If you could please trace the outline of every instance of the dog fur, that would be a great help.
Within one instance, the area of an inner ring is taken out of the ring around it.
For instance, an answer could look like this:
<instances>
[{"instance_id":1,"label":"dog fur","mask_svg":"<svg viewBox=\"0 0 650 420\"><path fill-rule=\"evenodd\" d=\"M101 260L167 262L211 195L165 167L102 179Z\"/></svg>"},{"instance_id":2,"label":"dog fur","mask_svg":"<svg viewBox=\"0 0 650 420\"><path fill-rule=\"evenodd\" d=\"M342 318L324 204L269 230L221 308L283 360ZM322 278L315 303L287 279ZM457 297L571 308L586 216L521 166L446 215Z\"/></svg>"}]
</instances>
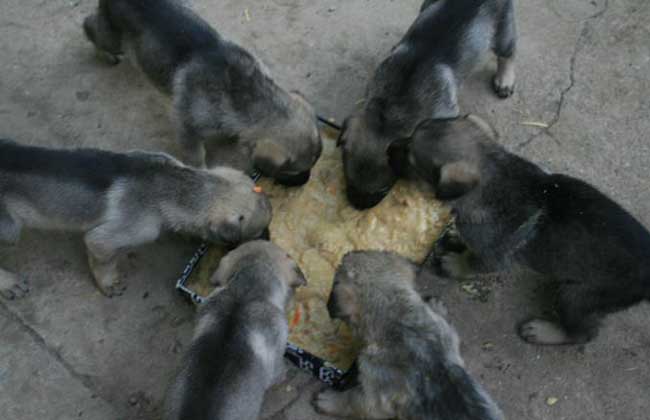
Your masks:
<instances>
[{"instance_id":1,"label":"dog fur","mask_svg":"<svg viewBox=\"0 0 650 420\"><path fill-rule=\"evenodd\" d=\"M62 150L26 146L0 139L0 243L16 244L23 228L75 231L83 233L90 264L97 286L107 296L120 295L125 288L120 279L116 262L123 249L152 242L164 231L173 231L198 237L217 244L232 245L260 237L271 221L271 205L266 196L254 191L254 183L242 172L228 168L216 168L210 171L194 169L163 153L130 152L125 154L91 149ZM15 274L0 269L0 292L8 298L22 297L28 290L25 281Z\"/></svg>"},{"instance_id":2,"label":"dog fur","mask_svg":"<svg viewBox=\"0 0 650 420\"><path fill-rule=\"evenodd\" d=\"M283 379L285 366L283 359L288 335L286 308L296 287L306 284L304 276L293 260L279 247L267 241L254 241L243 245L223 258L212 280L215 284L226 289L216 289L200 307L196 330L189 350L184 358L178 375L168 392L164 419L169 420L191 419L196 420L254 420L258 418L264 395L269 387Z\"/></svg>"},{"instance_id":3,"label":"dog fur","mask_svg":"<svg viewBox=\"0 0 650 420\"><path fill-rule=\"evenodd\" d=\"M538 344L565 344L584 343L595 337L602 316L628 307L650 297L650 232L619 205L589 184L566 175L548 173L529 161L508 152L494 141L494 131L476 117L444 121L426 121L418 128L411 140L409 160L415 172L434 186L438 198L449 202L453 210L459 241L446 241L456 249L440 250L433 260L440 273L458 277L477 270L522 267L536 271L551 281L556 293L557 319L551 320L537 318L521 324L519 334L526 341ZM470 257L469 264L463 264L463 255ZM464 244L465 251L458 248L458 242Z\"/></svg>"},{"instance_id":4,"label":"dog fur","mask_svg":"<svg viewBox=\"0 0 650 420\"><path fill-rule=\"evenodd\" d=\"M298 93L288 93L274 82L263 65L250 53L239 46L225 39L196 14L177 0L100 0L97 12L86 18L83 26L87 37L104 56L108 56L113 63L119 62L119 57L125 53L145 74L154 85L173 98L173 118L177 126L178 137L184 149L184 161L195 167L205 167L207 149L210 166L221 165L234 167L252 175L258 171L286 185L303 185L309 178L311 169L321 154L322 146L315 113L310 104Z\"/></svg>"},{"instance_id":5,"label":"dog fur","mask_svg":"<svg viewBox=\"0 0 650 420\"><path fill-rule=\"evenodd\" d=\"M388 193L401 173L400 167L402 160L399 153L391 147L394 142L410 135L420 121L432 118L450 118L459 115L458 92L463 80L475 69L491 48L498 56L498 67L494 82L494 89L501 98L513 94L515 80L514 61L516 34L513 4L512 0L428 0L423 4L421 12L402 40L379 66L368 86L363 109L344 121L339 143L342 147L348 199L358 209L370 208L379 203Z\"/></svg>"},{"instance_id":6,"label":"dog fur","mask_svg":"<svg viewBox=\"0 0 650 420\"><path fill-rule=\"evenodd\" d=\"M459 350L459 339L455 330L444 318L445 313L437 301L425 302L416 291L416 278L419 269L411 262L393 253L373 251L347 253L337 271L334 285L328 304L330 316L346 321L364 346L358 359L359 385L343 393L327 390L317 395L314 403L317 410L328 415L369 419L381 419L422 420L426 419L489 420L503 420L501 412L485 391L466 371Z\"/></svg>"}]
</instances>

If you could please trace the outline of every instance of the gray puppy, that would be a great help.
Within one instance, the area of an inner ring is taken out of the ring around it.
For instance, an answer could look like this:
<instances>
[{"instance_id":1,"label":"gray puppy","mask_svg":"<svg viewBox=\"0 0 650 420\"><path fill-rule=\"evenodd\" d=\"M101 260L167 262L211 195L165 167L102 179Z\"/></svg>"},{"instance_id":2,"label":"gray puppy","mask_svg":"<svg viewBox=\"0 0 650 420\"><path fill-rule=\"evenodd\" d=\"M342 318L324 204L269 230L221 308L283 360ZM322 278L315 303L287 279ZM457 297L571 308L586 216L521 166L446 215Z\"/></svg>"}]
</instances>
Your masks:
<instances>
[{"instance_id":1,"label":"gray puppy","mask_svg":"<svg viewBox=\"0 0 650 420\"><path fill-rule=\"evenodd\" d=\"M402 172L403 157L399 149L392 148L393 143L411 134L419 122L427 119L456 117L459 113L457 95L462 82L492 49L498 57L498 67L493 86L499 96L506 97L512 94L515 81L514 60L516 33L512 0L429 0L424 3L421 12L404 37L393 49L390 55L380 64L368 86L363 109L344 122L339 142L342 147L348 199L358 210L376 206L388 193Z\"/></svg>"},{"instance_id":2,"label":"gray puppy","mask_svg":"<svg viewBox=\"0 0 650 420\"><path fill-rule=\"evenodd\" d=\"M164 419L169 420L191 419L196 420L257 420L265 392L272 385L283 380L285 365L283 359L288 333L288 328L285 309L293 295L293 290L306 283L304 276L293 260L279 247L269 242L255 241L243 245L223 258L212 279L214 284L226 288L216 290L200 308L194 337L177 376L168 392Z\"/></svg>"},{"instance_id":3,"label":"gray puppy","mask_svg":"<svg viewBox=\"0 0 650 420\"><path fill-rule=\"evenodd\" d=\"M148 243L157 239L162 231L172 231L195 236L214 243L232 246L263 235L271 220L271 206L267 197L255 191L254 183L242 172L228 168L216 168L210 171L192 169L166 154L138 152L123 154L91 149L60 150L25 146L6 140L0 140L0 242L12 244L18 241L22 228L50 229L83 232L88 251L89 263L98 287L107 296L120 295L125 287L120 281L116 260L123 249ZM27 291L26 283L13 273L0 269L0 292L8 298L22 297Z\"/></svg>"},{"instance_id":4,"label":"gray puppy","mask_svg":"<svg viewBox=\"0 0 650 420\"><path fill-rule=\"evenodd\" d=\"M419 269L411 262L393 253L365 251L346 254L338 270L328 304L329 316L346 321L364 345L358 360L359 385L343 393L327 390L317 395L314 403L317 410L325 414L346 417L374 419L429 420L503 420L503 414L483 389L466 371L459 350L459 339L455 330L444 318L444 308L436 301L426 303L416 291L416 278Z\"/></svg>"},{"instance_id":5,"label":"gray puppy","mask_svg":"<svg viewBox=\"0 0 650 420\"><path fill-rule=\"evenodd\" d=\"M286 185L303 185L309 178L311 169L321 154L322 146L314 110L300 94L286 92L274 82L263 65L247 51L222 37L195 13L176 0L100 0L97 12L86 18L83 26L87 37L102 54L117 63L122 53L127 53L132 60L159 89L173 98L173 118L176 122L179 139L184 148L184 161L193 166L202 167L206 165L206 147L210 153L211 164L231 166L251 174L258 171Z\"/></svg>"},{"instance_id":6,"label":"gray puppy","mask_svg":"<svg viewBox=\"0 0 650 420\"><path fill-rule=\"evenodd\" d=\"M547 173L536 165L507 151L495 142L495 134L488 124L474 116L454 120L425 122L416 131L411 141L410 161L416 172L434 186L438 198L449 202L455 216L457 235L444 240L431 261L441 274L461 277L478 270L508 268L514 264L536 271L549 280L557 315L546 319L537 318L520 324L519 335L528 342L547 345L583 343L592 339L596 334L603 315L623 309L650 298L650 232L618 204L589 184L565 175Z\"/></svg>"}]
</instances>

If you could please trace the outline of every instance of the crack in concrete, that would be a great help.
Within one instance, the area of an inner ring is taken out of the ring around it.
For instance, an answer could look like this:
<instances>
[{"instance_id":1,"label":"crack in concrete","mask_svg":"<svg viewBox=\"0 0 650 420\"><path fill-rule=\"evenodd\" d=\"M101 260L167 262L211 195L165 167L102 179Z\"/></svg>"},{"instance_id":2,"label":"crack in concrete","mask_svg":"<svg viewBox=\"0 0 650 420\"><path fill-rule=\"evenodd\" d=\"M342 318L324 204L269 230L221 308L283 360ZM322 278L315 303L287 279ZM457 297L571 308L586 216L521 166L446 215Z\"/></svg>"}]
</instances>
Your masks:
<instances>
[{"instance_id":1,"label":"crack in concrete","mask_svg":"<svg viewBox=\"0 0 650 420\"><path fill-rule=\"evenodd\" d=\"M606 0L603 9L599 12L586 19L582 26L580 33L574 45L574 49L569 62L569 85L561 91L557 106L553 117L547 126L527 139L515 146L516 150L524 149L538 138L544 134L548 136L560 147L561 143L552 133L551 130L560 121L564 107L565 107L568 95L575 85L576 81L576 66L578 55L581 52L586 36L589 32L591 22L603 16L607 11L609 7L609 0Z\"/></svg>"},{"instance_id":2,"label":"crack in concrete","mask_svg":"<svg viewBox=\"0 0 650 420\"><path fill-rule=\"evenodd\" d=\"M45 352L56 360L72 378L81 383L83 387L91 392L91 397L96 397L110 406L112 406L112 404L100 395L89 376L77 372L71 364L65 360L58 350L50 345L41 334L23 320L20 316L15 313L0 299L0 307L4 310L11 321L15 322L33 339L37 346L44 350Z\"/></svg>"}]
</instances>

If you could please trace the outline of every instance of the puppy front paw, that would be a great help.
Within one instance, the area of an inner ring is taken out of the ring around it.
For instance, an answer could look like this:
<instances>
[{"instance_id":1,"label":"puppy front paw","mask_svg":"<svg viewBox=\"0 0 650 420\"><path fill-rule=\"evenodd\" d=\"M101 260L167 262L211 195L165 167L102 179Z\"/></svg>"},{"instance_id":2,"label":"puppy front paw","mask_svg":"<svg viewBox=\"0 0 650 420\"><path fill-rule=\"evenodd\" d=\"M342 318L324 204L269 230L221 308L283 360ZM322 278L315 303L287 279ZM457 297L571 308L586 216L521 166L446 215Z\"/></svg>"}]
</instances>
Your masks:
<instances>
[{"instance_id":1,"label":"puppy front paw","mask_svg":"<svg viewBox=\"0 0 650 420\"><path fill-rule=\"evenodd\" d=\"M503 99L507 98L513 95L514 91L514 78L510 77L505 77L508 75L498 74L493 78L493 89L497 95L499 97Z\"/></svg>"},{"instance_id":2,"label":"puppy front paw","mask_svg":"<svg viewBox=\"0 0 650 420\"><path fill-rule=\"evenodd\" d=\"M95 277L97 286L101 293L110 298L123 295L126 289L126 284L122 282L118 273L116 269L110 269L108 274L101 276L102 277L97 276Z\"/></svg>"},{"instance_id":3,"label":"puppy front paw","mask_svg":"<svg viewBox=\"0 0 650 420\"><path fill-rule=\"evenodd\" d=\"M333 416L343 416L342 410L346 409L342 405L342 394L338 392L331 390L326 390L317 394L313 401L313 404L316 411L322 414Z\"/></svg>"},{"instance_id":4,"label":"puppy front paw","mask_svg":"<svg viewBox=\"0 0 650 420\"><path fill-rule=\"evenodd\" d=\"M20 299L26 296L30 290L27 280L14 274L0 270L0 293L5 299L12 300Z\"/></svg>"},{"instance_id":5,"label":"puppy front paw","mask_svg":"<svg viewBox=\"0 0 650 420\"><path fill-rule=\"evenodd\" d=\"M465 253L447 253L439 258L439 271L442 276L457 279L463 279L471 276L472 272L468 259L470 257Z\"/></svg>"},{"instance_id":6,"label":"puppy front paw","mask_svg":"<svg viewBox=\"0 0 650 420\"><path fill-rule=\"evenodd\" d=\"M118 279L110 284L104 284L98 283L98 287L102 293L106 296L110 298L123 295L127 287L125 283Z\"/></svg>"},{"instance_id":7,"label":"puppy front paw","mask_svg":"<svg viewBox=\"0 0 650 420\"><path fill-rule=\"evenodd\" d=\"M522 339L532 344L545 345L558 345L572 343L571 339L564 329L558 324L548 321L540 319L534 319L522 324L519 329L519 334Z\"/></svg>"}]
</instances>

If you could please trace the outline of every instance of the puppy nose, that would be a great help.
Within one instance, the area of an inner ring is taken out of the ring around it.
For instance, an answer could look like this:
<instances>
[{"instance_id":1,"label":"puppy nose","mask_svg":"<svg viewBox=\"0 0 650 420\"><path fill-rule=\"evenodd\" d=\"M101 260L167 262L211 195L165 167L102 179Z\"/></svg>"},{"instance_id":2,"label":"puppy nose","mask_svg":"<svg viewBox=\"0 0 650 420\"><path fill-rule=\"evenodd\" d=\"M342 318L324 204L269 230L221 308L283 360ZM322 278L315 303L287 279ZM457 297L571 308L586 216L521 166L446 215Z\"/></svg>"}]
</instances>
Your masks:
<instances>
[{"instance_id":1,"label":"puppy nose","mask_svg":"<svg viewBox=\"0 0 650 420\"><path fill-rule=\"evenodd\" d=\"M369 193L363 192L348 184L347 189L347 194L348 200L352 206L359 210L365 210L374 207L380 203L387 195L389 190L373 193Z\"/></svg>"},{"instance_id":2,"label":"puppy nose","mask_svg":"<svg viewBox=\"0 0 650 420\"><path fill-rule=\"evenodd\" d=\"M281 175L277 175L275 178L276 182L282 185L290 187L296 187L301 186L305 184L309 181L311 174L311 169L303 172L296 175L291 175L287 176Z\"/></svg>"}]
</instances>

